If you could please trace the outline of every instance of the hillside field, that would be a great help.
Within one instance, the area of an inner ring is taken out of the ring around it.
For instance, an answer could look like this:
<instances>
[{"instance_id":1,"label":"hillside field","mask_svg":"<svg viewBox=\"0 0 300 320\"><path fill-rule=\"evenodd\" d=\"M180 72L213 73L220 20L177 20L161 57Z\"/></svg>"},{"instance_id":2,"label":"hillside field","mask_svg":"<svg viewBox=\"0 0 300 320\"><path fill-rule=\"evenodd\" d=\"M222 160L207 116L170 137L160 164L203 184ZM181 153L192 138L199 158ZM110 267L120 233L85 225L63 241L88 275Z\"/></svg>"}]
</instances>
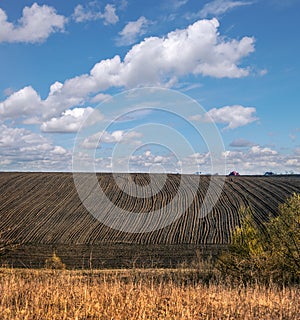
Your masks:
<instances>
[{"instance_id":1,"label":"hillside field","mask_svg":"<svg viewBox=\"0 0 300 320\"><path fill-rule=\"evenodd\" d=\"M74 184L72 173L32 173L2 172L0 176L0 219L1 241L19 245L0 259L0 264L18 267L43 267L45 260L55 251L69 268L87 268L152 267L175 267L181 264L188 263L203 255L215 255L229 244L231 231L239 222L239 211L241 207L252 206L257 222L268 220L268 214L276 214L279 203L284 202L293 192L300 193L300 175L226 177L221 196L211 212L202 218L198 216L211 179L215 179L211 185L218 188L218 177L169 174L161 190L152 196L134 197L124 192L123 188L134 188L138 185L147 186L151 180L149 174L118 174L118 178L123 184L116 184L111 173L97 174L99 184L106 195L116 207L132 212L145 213L165 207L177 194L182 204L188 196L191 188L197 186L196 195L187 209L172 224L154 231L139 233L133 233L115 230L103 224L88 212L80 200ZM160 185L163 177L159 174L154 174L151 182ZM173 206L172 211L181 210L180 206Z\"/></svg>"}]
</instances>

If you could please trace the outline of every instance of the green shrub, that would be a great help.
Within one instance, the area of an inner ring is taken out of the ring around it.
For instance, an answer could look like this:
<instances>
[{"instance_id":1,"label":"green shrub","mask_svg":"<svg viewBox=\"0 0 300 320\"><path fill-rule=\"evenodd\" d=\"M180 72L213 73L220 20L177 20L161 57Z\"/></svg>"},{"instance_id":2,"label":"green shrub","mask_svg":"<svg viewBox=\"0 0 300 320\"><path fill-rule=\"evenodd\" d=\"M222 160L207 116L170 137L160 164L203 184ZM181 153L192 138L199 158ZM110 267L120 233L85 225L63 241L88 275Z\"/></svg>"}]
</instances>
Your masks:
<instances>
[{"instance_id":1,"label":"green shrub","mask_svg":"<svg viewBox=\"0 0 300 320\"><path fill-rule=\"evenodd\" d=\"M300 194L294 194L283 204L279 206L278 215L267 222L258 225L250 208L241 210L241 226L236 228L232 235L232 239L227 252L223 253L218 262L217 267L223 275L241 279L245 282L271 282L269 281L284 283L300 282Z\"/></svg>"}]
</instances>

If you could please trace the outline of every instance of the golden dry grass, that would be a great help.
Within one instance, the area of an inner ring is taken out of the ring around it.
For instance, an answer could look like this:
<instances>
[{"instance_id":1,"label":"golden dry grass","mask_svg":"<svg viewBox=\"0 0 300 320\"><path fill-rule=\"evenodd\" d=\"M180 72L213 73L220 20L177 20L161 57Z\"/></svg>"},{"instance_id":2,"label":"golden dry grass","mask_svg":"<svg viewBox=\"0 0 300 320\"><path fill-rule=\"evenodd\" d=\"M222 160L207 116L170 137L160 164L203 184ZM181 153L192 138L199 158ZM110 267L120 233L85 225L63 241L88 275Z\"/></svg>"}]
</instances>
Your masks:
<instances>
[{"instance_id":1,"label":"golden dry grass","mask_svg":"<svg viewBox=\"0 0 300 320\"><path fill-rule=\"evenodd\" d=\"M60 271L40 270L0 269L0 319L11 319L112 319L116 320L125 319L220 319L300 319L300 311L299 300L300 288L280 288L273 286L268 288L258 285L246 288L238 285L234 286L215 284L206 285L193 282L188 283L180 281L180 275L185 275L183 270L142 270L92 271L72 271L64 270ZM171 281L170 273L177 274L177 279Z\"/></svg>"}]
</instances>

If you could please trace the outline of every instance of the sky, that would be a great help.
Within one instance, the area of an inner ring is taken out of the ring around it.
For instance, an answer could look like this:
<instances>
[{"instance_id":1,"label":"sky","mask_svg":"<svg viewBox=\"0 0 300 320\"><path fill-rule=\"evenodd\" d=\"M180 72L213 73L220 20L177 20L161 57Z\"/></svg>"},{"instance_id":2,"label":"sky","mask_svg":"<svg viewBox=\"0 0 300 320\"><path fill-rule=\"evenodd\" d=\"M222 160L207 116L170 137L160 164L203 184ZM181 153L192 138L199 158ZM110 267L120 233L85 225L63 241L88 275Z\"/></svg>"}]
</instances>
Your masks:
<instances>
[{"instance_id":1,"label":"sky","mask_svg":"<svg viewBox=\"0 0 300 320\"><path fill-rule=\"evenodd\" d=\"M242 174L263 174L267 171L278 173L300 173L300 61L300 0L159 0L144 1L132 0L86 1L76 0L60 1L0 0L0 171L67 171L78 170L200 173L221 174L235 170Z\"/></svg>"}]
</instances>

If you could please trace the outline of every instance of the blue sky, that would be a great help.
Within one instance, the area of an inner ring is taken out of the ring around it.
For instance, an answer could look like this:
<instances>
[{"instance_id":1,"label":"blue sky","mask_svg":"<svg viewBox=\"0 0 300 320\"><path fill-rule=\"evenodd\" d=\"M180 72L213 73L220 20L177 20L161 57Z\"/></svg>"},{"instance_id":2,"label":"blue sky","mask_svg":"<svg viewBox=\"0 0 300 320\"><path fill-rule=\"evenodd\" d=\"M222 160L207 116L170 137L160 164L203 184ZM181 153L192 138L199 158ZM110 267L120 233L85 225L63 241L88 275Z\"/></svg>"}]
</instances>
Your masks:
<instances>
[{"instance_id":1,"label":"blue sky","mask_svg":"<svg viewBox=\"0 0 300 320\"><path fill-rule=\"evenodd\" d=\"M243 174L262 174L266 171L300 173L300 125L299 121L300 81L300 13L300 0L225 0L203 1L187 0L133 1L129 0L95 1L22 1L1 0L0 6L0 171L71 171L74 143L81 141L80 154L86 163L101 171L112 171L112 159L118 163L119 171L126 162L131 171L143 171L194 172L196 164L199 171L206 173L223 172L223 162L226 157L226 172L236 170ZM212 167L213 138L209 143L191 129L193 125L201 131L208 130L209 124L215 124L224 144L219 163ZM155 91L157 102L141 90L131 106L124 102L130 94L125 91L145 87L157 87L169 92L168 101ZM184 103L172 107L178 116L166 111L145 110L150 107L164 108L177 95L184 97ZM76 138L80 128L92 120L94 127L89 138L84 131L84 140ZM186 143L192 145L192 150L185 148L183 139L179 144L185 152L179 152L180 147L174 145L175 131L184 137ZM131 121L113 121L114 117L124 116L129 111L134 115ZM163 126L170 131L163 134L155 124ZM115 152L119 147L131 151L127 154ZM149 128L143 132L139 128L147 124ZM124 105L119 106L122 97ZM142 105L148 107L140 111ZM186 123L181 119L184 114Z\"/></svg>"}]
</instances>

